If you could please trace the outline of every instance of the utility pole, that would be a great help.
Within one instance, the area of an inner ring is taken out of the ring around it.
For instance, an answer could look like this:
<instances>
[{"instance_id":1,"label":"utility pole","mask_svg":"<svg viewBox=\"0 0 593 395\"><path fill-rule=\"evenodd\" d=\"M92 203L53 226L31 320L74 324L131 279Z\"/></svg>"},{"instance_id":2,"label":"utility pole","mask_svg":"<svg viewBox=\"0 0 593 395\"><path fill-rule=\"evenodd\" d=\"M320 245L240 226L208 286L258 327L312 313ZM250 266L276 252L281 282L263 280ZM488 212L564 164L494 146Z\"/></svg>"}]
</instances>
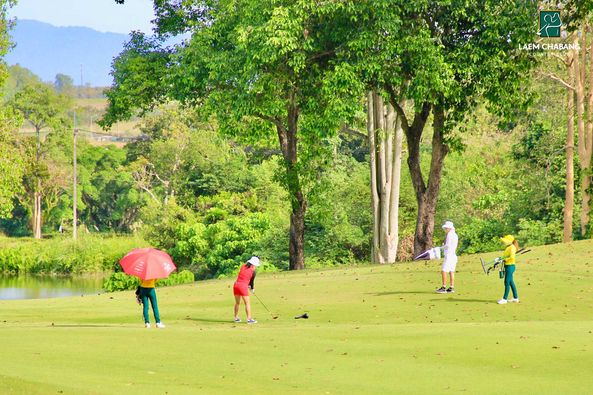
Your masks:
<instances>
[{"instance_id":1,"label":"utility pole","mask_svg":"<svg viewBox=\"0 0 593 395\"><path fill-rule=\"evenodd\" d=\"M83 64L80 64L80 84L79 88L78 97L81 98L83 97Z\"/></svg>"},{"instance_id":2,"label":"utility pole","mask_svg":"<svg viewBox=\"0 0 593 395\"><path fill-rule=\"evenodd\" d=\"M78 131L76 123L76 112L74 112L73 138L73 239L77 241L77 137Z\"/></svg>"}]
</instances>

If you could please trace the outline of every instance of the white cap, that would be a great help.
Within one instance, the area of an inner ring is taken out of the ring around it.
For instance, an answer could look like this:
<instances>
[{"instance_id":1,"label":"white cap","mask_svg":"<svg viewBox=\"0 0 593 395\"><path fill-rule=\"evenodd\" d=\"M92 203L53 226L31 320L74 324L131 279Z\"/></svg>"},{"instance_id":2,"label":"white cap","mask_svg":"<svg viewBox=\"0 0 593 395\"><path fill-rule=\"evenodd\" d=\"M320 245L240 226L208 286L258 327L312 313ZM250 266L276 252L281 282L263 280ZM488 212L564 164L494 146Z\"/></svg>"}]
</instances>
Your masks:
<instances>
[{"instance_id":1,"label":"white cap","mask_svg":"<svg viewBox=\"0 0 593 395\"><path fill-rule=\"evenodd\" d=\"M454 224L450 221L446 221L442 226L443 229L454 229Z\"/></svg>"},{"instance_id":2,"label":"white cap","mask_svg":"<svg viewBox=\"0 0 593 395\"><path fill-rule=\"evenodd\" d=\"M253 256L246 262L256 267L260 266L260 261L258 257L257 256Z\"/></svg>"}]
</instances>

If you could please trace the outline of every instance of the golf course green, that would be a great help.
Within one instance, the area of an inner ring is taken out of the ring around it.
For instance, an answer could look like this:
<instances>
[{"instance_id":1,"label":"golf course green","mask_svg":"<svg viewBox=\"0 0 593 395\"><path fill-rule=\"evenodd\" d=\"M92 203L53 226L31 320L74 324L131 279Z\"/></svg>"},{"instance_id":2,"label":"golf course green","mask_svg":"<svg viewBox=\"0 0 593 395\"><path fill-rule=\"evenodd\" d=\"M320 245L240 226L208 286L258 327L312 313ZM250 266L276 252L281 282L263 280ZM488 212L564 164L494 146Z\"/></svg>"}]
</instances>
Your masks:
<instances>
[{"instance_id":1,"label":"golf course green","mask_svg":"<svg viewBox=\"0 0 593 395\"><path fill-rule=\"evenodd\" d=\"M322 270L259 274L254 290L277 319L252 297L256 325L232 323L232 279L205 281L188 285L157 289L164 329L145 329L132 291L118 293L39 300L0 301L0 330L3 346L0 368L0 394L215 394L224 393L273 394L430 394L434 393L469 394L589 394L593 392L593 241L582 241L539 247L518 259L515 277L521 303L495 304L502 296L503 284L496 274L485 276L477 256L460 256L455 294L437 294L433 291L440 285L440 260L382 266L353 266ZM293 318L305 312L309 314L309 320Z\"/></svg>"}]
</instances>

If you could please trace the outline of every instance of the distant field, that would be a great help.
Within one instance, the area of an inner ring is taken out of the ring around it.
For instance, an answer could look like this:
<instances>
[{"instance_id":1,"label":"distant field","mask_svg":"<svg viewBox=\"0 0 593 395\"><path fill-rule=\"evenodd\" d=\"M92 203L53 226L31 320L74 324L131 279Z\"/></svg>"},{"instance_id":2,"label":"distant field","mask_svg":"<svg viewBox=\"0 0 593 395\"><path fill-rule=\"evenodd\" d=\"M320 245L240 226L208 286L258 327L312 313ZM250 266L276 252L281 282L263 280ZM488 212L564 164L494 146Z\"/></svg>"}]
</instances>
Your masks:
<instances>
[{"instance_id":1,"label":"distant field","mask_svg":"<svg viewBox=\"0 0 593 395\"><path fill-rule=\"evenodd\" d=\"M460 258L456 294L436 295L433 290L439 285L439 262L406 263L390 266L366 266L257 276L256 293L279 318L275 320L253 299L255 316L260 322L253 326L232 323L232 279L199 282L192 285L157 289L162 316L167 329L144 329L132 292L46 300L0 301L3 354L0 364L0 392L6 394L217 394L221 393L280 394L505 394L590 394L593 387L593 242L587 241L539 248L518 260L517 279L521 304L496 305L502 293L502 282L497 277L484 275L475 255ZM308 311L310 320L296 320L292 317Z\"/></svg>"},{"instance_id":2,"label":"distant field","mask_svg":"<svg viewBox=\"0 0 593 395\"><path fill-rule=\"evenodd\" d=\"M138 126L140 119L133 119L129 121L118 122L109 130L104 130L96 123L103 113L107 106L107 99L103 98L78 98L76 101L76 106L83 109L83 116L77 120L77 126L81 131L81 135L85 137L94 144L101 145L116 143L115 144L121 146L125 144L106 141L99 136L106 135L122 137L135 137L141 134ZM35 129L26 121L21 128L19 133L26 134L35 134ZM44 138L48 131L42 131L41 135ZM94 133L97 135L90 135Z\"/></svg>"},{"instance_id":3,"label":"distant field","mask_svg":"<svg viewBox=\"0 0 593 395\"><path fill-rule=\"evenodd\" d=\"M107 106L107 99L105 98L77 98L76 101L76 105L79 107L89 107L98 110L104 110Z\"/></svg>"}]
</instances>

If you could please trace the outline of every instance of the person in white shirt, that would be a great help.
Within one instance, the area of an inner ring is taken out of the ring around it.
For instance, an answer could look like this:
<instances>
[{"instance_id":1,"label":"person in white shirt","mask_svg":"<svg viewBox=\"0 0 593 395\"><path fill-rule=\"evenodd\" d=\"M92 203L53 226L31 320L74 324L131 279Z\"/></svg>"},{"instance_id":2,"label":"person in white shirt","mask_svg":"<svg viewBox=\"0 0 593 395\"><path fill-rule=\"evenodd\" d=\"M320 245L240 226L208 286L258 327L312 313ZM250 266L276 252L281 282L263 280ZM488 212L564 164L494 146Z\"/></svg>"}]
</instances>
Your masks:
<instances>
[{"instance_id":1,"label":"person in white shirt","mask_svg":"<svg viewBox=\"0 0 593 395\"><path fill-rule=\"evenodd\" d=\"M454 293L455 272L457 261L456 251L458 244L458 236L455 231L454 225L451 221L447 221L441 226L446 233L445 245L442 247L443 251L444 259L441 272L442 278L442 286L435 291L438 293ZM447 280L447 273L449 274L450 286L447 288L446 284Z\"/></svg>"}]
</instances>

